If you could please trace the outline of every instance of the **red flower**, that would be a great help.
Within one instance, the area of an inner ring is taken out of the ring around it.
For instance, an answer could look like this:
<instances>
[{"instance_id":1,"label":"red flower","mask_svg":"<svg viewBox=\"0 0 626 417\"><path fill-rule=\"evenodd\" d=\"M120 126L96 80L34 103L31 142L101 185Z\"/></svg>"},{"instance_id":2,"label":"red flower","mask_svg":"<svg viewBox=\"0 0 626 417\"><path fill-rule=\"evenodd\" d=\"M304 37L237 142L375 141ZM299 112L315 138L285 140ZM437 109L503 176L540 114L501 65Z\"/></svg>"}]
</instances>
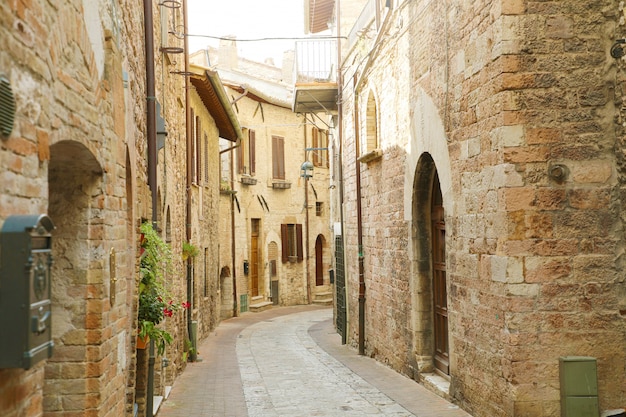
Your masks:
<instances>
[{"instance_id":1,"label":"red flower","mask_svg":"<svg viewBox=\"0 0 626 417\"><path fill-rule=\"evenodd\" d=\"M182 307L186 309L189 308L190 308L191 305L190 302L187 301L182 303Z\"/></svg>"},{"instance_id":2,"label":"red flower","mask_svg":"<svg viewBox=\"0 0 626 417\"><path fill-rule=\"evenodd\" d=\"M165 316L170 317L172 317L173 313L173 311L169 309L165 308L164 308L163 312Z\"/></svg>"}]
</instances>

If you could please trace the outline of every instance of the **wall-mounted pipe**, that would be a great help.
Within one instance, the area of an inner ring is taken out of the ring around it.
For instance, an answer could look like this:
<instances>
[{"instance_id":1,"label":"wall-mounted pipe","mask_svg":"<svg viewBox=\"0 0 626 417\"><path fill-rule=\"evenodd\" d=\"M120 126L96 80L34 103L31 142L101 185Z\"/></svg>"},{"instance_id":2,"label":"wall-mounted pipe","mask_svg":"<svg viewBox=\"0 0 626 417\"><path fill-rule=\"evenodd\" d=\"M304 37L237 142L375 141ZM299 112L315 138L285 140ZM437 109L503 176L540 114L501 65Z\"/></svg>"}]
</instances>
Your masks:
<instances>
[{"instance_id":1,"label":"wall-mounted pipe","mask_svg":"<svg viewBox=\"0 0 626 417\"><path fill-rule=\"evenodd\" d=\"M191 242L192 236L192 230L191 226L192 216L192 172L193 158L192 149L193 127L193 121L191 115L190 92L190 81L189 77L185 77L185 105L186 127L186 238L187 242ZM195 307L194 303L193 280L193 257L188 257L186 266L187 270L186 276L187 280L187 302L191 304L187 311L187 328L189 340L195 343L192 325L192 312ZM189 74L188 36L184 37L184 72ZM188 0L183 0L183 29L184 33L188 33ZM190 360L195 360L197 349L194 349L194 354L190 356Z\"/></svg>"},{"instance_id":2,"label":"wall-mounted pipe","mask_svg":"<svg viewBox=\"0 0 626 417\"><path fill-rule=\"evenodd\" d=\"M154 46L153 19L153 13L152 0L144 0L144 31L145 53L146 85L146 109L147 113L146 124L147 147L148 153L148 184L151 194L151 221L154 229L157 230L157 154L156 131L156 108L155 85ZM153 417L154 366L155 361L154 342L155 341L151 340L149 349L148 370L148 376L146 398L146 417Z\"/></svg>"}]
</instances>

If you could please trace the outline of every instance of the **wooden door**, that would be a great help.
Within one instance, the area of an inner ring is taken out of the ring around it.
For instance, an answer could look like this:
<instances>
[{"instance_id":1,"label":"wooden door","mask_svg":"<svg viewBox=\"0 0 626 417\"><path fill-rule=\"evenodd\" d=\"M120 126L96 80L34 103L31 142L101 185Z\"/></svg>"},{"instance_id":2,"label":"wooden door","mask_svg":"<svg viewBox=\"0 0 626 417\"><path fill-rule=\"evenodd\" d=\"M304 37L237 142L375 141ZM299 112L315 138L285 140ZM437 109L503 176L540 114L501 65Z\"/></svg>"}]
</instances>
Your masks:
<instances>
[{"instance_id":1,"label":"wooden door","mask_svg":"<svg viewBox=\"0 0 626 417\"><path fill-rule=\"evenodd\" d=\"M323 250L322 237L318 236L316 240L315 249L315 260L316 258L315 266L316 286L320 286L324 284L323 279L324 274L323 267Z\"/></svg>"},{"instance_id":2,"label":"wooden door","mask_svg":"<svg viewBox=\"0 0 626 417\"><path fill-rule=\"evenodd\" d=\"M259 227L260 219L252 219L251 228L251 243L250 262L249 266L251 294L251 298L259 295L259 273L258 275L259 267Z\"/></svg>"},{"instance_id":3,"label":"wooden door","mask_svg":"<svg viewBox=\"0 0 626 417\"><path fill-rule=\"evenodd\" d=\"M435 350L435 355L434 362L437 369L445 374L449 374L449 354L448 331L447 289L446 280L445 227L443 203L438 176L435 173L435 178L433 182L431 215L432 223L432 244L433 288L434 322Z\"/></svg>"}]
</instances>

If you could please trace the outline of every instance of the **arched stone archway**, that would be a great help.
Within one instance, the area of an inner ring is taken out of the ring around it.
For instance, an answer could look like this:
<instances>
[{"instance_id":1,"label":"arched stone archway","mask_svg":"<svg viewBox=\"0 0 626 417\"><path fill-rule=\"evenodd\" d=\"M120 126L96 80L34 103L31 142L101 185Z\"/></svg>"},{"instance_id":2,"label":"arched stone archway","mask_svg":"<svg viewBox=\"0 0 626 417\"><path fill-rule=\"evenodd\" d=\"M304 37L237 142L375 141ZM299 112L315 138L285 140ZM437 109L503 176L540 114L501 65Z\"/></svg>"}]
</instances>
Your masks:
<instances>
[{"instance_id":1,"label":"arched stone archway","mask_svg":"<svg viewBox=\"0 0 626 417\"><path fill-rule=\"evenodd\" d=\"M52 316L52 334L55 345L54 353L45 368L44 413L66 411L68 402L76 408L84 411L95 407L89 398L97 394L98 384L89 384L90 379L98 380L102 375L90 371L89 363L102 359L93 356L92 346L100 346L104 341L102 317L107 290L103 278L103 213L102 168L92 153L83 144L72 141L61 141L51 146L48 171L49 199L48 213L54 221L56 228L53 233L52 253L54 260L51 283Z\"/></svg>"},{"instance_id":2,"label":"arched stone archway","mask_svg":"<svg viewBox=\"0 0 626 417\"><path fill-rule=\"evenodd\" d=\"M225 319L233 317L233 305L234 301L233 296L233 283L229 266L223 266L220 271L219 284L220 285L219 289L221 298L220 309L220 315L221 319Z\"/></svg>"}]
</instances>

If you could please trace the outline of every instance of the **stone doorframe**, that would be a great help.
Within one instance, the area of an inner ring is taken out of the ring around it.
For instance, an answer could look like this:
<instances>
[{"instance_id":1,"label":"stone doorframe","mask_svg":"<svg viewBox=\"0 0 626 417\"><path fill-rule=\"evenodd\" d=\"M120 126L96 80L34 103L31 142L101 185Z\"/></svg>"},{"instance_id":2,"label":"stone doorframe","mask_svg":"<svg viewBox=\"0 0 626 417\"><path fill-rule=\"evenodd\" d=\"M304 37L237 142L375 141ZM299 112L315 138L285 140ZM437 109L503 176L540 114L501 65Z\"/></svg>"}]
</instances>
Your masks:
<instances>
[{"instance_id":1,"label":"stone doorframe","mask_svg":"<svg viewBox=\"0 0 626 417\"><path fill-rule=\"evenodd\" d=\"M439 177L446 218L455 218L455 199L452 188L452 169L444 127L435 103L424 90L418 88L415 92L415 100L412 106L411 134L407 148L407 161L405 167L404 196L405 220L410 227L409 252L411 259L411 275L410 284L412 310L410 328L412 332L412 350L409 356L409 366L413 368L414 379L418 379L420 374L434 372L434 350L432 285L431 228L431 200L432 182L436 171ZM453 340L450 336L450 374L453 375L455 369Z\"/></svg>"}]
</instances>

